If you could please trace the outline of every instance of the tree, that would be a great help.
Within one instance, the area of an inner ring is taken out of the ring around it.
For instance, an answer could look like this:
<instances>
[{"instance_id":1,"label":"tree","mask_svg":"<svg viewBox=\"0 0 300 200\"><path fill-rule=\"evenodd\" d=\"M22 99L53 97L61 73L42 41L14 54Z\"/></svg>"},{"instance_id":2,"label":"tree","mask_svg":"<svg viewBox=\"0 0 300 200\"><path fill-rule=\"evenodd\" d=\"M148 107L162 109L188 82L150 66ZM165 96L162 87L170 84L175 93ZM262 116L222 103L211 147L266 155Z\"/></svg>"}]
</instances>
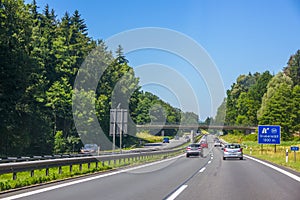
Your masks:
<instances>
[{"instance_id":1,"label":"tree","mask_svg":"<svg viewBox=\"0 0 300 200\"><path fill-rule=\"evenodd\" d=\"M64 133L69 133L69 132L71 128L72 115L71 111L72 101L72 86L68 83L68 79L66 78L61 78L61 80L59 81L54 82L52 86L50 87L48 91L46 91L47 101L46 106L51 108L53 117L53 131L54 135L58 130L63 130Z\"/></svg>"},{"instance_id":2,"label":"tree","mask_svg":"<svg viewBox=\"0 0 300 200\"><path fill-rule=\"evenodd\" d=\"M63 136L63 132L61 131L57 131L55 135L54 144L54 153L58 154L59 153L63 153L65 151L66 145L66 141Z\"/></svg>"},{"instance_id":3,"label":"tree","mask_svg":"<svg viewBox=\"0 0 300 200\"><path fill-rule=\"evenodd\" d=\"M217 112L217 113L214 120L216 125L223 125L225 124L226 110L226 103L227 99L225 97L221 105L218 107Z\"/></svg>"},{"instance_id":4,"label":"tree","mask_svg":"<svg viewBox=\"0 0 300 200\"><path fill-rule=\"evenodd\" d=\"M254 125L258 125L257 114L258 111L261 105L263 95L265 94L267 90L267 86L269 82L273 76L271 75L269 71L265 71L265 72L258 76L256 83L250 87L248 92L247 95L247 99L246 106L248 110L246 115L248 119L248 124L254 126Z\"/></svg>"},{"instance_id":5,"label":"tree","mask_svg":"<svg viewBox=\"0 0 300 200\"><path fill-rule=\"evenodd\" d=\"M293 89L292 96L293 96L292 103L292 115L293 129L293 133L298 133L300 137L300 85L296 85Z\"/></svg>"},{"instance_id":6,"label":"tree","mask_svg":"<svg viewBox=\"0 0 300 200\"><path fill-rule=\"evenodd\" d=\"M118 47L116 51L116 62L119 64L128 64L128 61L124 55L122 46L120 45L118 45Z\"/></svg>"},{"instance_id":7,"label":"tree","mask_svg":"<svg viewBox=\"0 0 300 200\"><path fill-rule=\"evenodd\" d=\"M293 108L292 99L292 86L293 84L291 78L287 76L283 73L279 73L274 77L272 78L267 87L267 91L263 97L261 107L258 112L258 119L260 124L276 125L280 125L282 130L281 137L285 140L290 139L292 132L292 119L291 117Z\"/></svg>"},{"instance_id":8,"label":"tree","mask_svg":"<svg viewBox=\"0 0 300 200\"><path fill-rule=\"evenodd\" d=\"M287 65L284 69L284 73L290 77L292 77L291 78L293 82L293 86L300 85L300 50L298 50L295 54L291 56L288 62L288 67Z\"/></svg>"},{"instance_id":9,"label":"tree","mask_svg":"<svg viewBox=\"0 0 300 200\"><path fill-rule=\"evenodd\" d=\"M33 66L33 61L28 54L30 49L28 44L30 43L32 28L32 22L29 7L24 5L23 1L19 0L5 0L0 2L0 58L1 62L0 63L0 114L0 137L5 139L0 141L0 154L13 154L17 155L21 153L23 149L29 145L29 132L25 123L27 115L26 105L23 98L25 92L30 78L30 73Z\"/></svg>"}]
</instances>

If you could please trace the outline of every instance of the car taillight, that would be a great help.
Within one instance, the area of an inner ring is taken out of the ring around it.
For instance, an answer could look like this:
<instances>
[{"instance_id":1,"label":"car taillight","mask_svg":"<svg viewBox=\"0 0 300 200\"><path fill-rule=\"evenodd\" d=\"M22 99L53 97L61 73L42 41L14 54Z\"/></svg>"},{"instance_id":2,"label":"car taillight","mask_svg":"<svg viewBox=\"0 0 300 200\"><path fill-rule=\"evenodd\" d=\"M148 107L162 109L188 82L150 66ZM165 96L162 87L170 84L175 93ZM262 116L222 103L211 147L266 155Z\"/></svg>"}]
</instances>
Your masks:
<instances>
[{"instance_id":1,"label":"car taillight","mask_svg":"<svg viewBox=\"0 0 300 200\"><path fill-rule=\"evenodd\" d=\"M239 152L242 152L243 150L244 149L240 148Z\"/></svg>"},{"instance_id":2,"label":"car taillight","mask_svg":"<svg viewBox=\"0 0 300 200\"><path fill-rule=\"evenodd\" d=\"M191 147L187 147L186 150L191 150Z\"/></svg>"},{"instance_id":3,"label":"car taillight","mask_svg":"<svg viewBox=\"0 0 300 200\"><path fill-rule=\"evenodd\" d=\"M198 150L201 150L201 147L198 147Z\"/></svg>"},{"instance_id":4,"label":"car taillight","mask_svg":"<svg viewBox=\"0 0 300 200\"><path fill-rule=\"evenodd\" d=\"M224 148L224 152L227 152L226 148Z\"/></svg>"}]
</instances>

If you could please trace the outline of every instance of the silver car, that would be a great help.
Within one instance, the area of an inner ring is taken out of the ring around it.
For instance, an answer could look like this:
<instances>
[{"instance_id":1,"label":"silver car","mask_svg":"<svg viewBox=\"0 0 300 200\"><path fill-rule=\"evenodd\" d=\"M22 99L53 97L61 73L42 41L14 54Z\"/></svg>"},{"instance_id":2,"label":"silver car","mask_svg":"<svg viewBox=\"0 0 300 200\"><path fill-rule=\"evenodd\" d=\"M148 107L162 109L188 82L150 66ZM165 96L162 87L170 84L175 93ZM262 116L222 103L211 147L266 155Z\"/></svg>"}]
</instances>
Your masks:
<instances>
[{"instance_id":1,"label":"silver car","mask_svg":"<svg viewBox=\"0 0 300 200\"><path fill-rule=\"evenodd\" d=\"M186 157L195 156L203 156L203 153L201 145L198 143L193 143L189 145L186 149Z\"/></svg>"},{"instance_id":2,"label":"silver car","mask_svg":"<svg viewBox=\"0 0 300 200\"><path fill-rule=\"evenodd\" d=\"M214 145L216 148L218 146L219 147L223 146L222 145L220 141L219 140L215 140Z\"/></svg>"},{"instance_id":3,"label":"silver car","mask_svg":"<svg viewBox=\"0 0 300 200\"><path fill-rule=\"evenodd\" d=\"M243 152L241 146L238 144L225 144L225 145L223 149L223 160L225 160L227 158L240 158L238 159L243 160Z\"/></svg>"}]
</instances>

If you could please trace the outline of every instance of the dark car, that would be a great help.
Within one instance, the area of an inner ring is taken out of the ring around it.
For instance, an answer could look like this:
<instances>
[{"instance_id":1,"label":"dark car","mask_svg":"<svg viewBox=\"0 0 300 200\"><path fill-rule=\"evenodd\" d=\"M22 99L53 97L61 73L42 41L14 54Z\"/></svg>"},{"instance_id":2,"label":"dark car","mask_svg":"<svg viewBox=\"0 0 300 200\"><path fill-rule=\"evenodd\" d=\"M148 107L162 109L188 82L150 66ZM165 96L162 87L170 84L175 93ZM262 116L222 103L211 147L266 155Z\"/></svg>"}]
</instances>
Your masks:
<instances>
[{"instance_id":1,"label":"dark car","mask_svg":"<svg viewBox=\"0 0 300 200\"><path fill-rule=\"evenodd\" d=\"M165 137L164 139L163 137L163 143L169 143L169 138Z\"/></svg>"},{"instance_id":2,"label":"dark car","mask_svg":"<svg viewBox=\"0 0 300 200\"><path fill-rule=\"evenodd\" d=\"M202 148L199 143L193 143L189 145L186 149L186 157L195 156L203 156L203 153Z\"/></svg>"}]
</instances>

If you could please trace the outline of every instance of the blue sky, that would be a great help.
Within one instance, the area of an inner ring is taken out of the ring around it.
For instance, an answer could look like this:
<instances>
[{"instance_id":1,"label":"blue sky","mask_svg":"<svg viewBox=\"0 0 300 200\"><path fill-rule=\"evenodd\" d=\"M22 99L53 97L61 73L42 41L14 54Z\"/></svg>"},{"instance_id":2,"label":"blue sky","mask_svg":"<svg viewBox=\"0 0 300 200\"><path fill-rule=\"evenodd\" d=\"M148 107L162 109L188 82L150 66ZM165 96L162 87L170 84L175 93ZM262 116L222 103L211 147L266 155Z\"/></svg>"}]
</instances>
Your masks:
<instances>
[{"instance_id":1,"label":"blue sky","mask_svg":"<svg viewBox=\"0 0 300 200\"><path fill-rule=\"evenodd\" d=\"M269 71L275 74L282 70L285 66L290 56L300 49L300 0L252 0L246 1L234 0L226 1L204 0L151 0L147 1L137 0L111 0L107 1L101 0L37 0L38 5L42 8L47 4L55 10L59 18L67 11L71 14L77 9L87 24L89 36L95 39L106 39L121 32L133 29L147 27L160 27L177 31L193 39L203 47L217 66L224 84L225 90L229 89L239 75L251 73ZM195 92L199 102L199 115L202 120L209 116L213 116L216 112L216 108L212 106L205 80L197 77L188 63L164 52L147 50L142 52L130 53L127 56L130 66L135 67L148 63L159 63L173 68L188 79L189 83ZM158 85L145 85L144 89L155 93L163 99L176 106L180 104L171 91ZM193 111L193 107L185 107L189 111Z\"/></svg>"}]
</instances>

